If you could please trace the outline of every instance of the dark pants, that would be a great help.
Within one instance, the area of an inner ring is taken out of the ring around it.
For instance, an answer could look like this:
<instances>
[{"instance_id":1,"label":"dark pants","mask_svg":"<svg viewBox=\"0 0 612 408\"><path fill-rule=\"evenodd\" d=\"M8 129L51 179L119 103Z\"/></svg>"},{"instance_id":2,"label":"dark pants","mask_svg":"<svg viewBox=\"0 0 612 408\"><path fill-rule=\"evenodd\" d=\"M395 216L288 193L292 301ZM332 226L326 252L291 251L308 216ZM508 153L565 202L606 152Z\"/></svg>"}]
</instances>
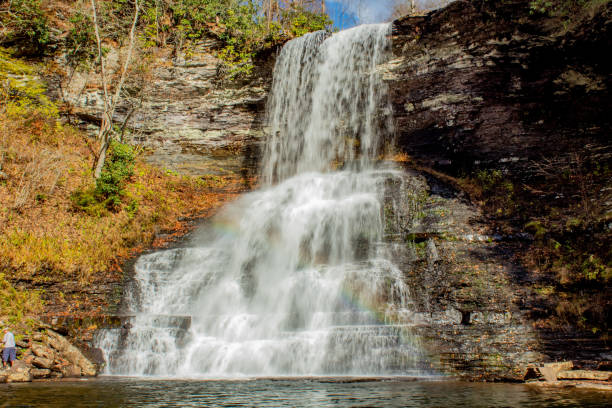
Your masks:
<instances>
[{"instance_id":1,"label":"dark pants","mask_svg":"<svg viewBox=\"0 0 612 408\"><path fill-rule=\"evenodd\" d=\"M2 355L2 359L3 363L9 362L13 363L12 362L16 360L16 348L14 347L7 347L3 349Z\"/></svg>"}]
</instances>

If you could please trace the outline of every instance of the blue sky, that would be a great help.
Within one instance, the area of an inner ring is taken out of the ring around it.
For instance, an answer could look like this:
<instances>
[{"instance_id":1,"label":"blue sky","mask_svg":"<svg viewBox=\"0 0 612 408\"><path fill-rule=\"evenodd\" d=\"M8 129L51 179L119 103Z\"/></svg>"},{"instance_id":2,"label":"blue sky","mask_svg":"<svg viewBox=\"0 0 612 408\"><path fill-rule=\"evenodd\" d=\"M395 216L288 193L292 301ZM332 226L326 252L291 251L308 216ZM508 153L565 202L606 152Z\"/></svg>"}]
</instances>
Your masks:
<instances>
[{"instance_id":1,"label":"blue sky","mask_svg":"<svg viewBox=\"0 0 612 408\"><path fill-rule=\"evenodd\" d=\"M388 20L391 14L392 0L328 0L326 3L329 15L334 21L336 27L340 29L348 28L359 24L383 22Z\"/></svg>"}]
</instances>

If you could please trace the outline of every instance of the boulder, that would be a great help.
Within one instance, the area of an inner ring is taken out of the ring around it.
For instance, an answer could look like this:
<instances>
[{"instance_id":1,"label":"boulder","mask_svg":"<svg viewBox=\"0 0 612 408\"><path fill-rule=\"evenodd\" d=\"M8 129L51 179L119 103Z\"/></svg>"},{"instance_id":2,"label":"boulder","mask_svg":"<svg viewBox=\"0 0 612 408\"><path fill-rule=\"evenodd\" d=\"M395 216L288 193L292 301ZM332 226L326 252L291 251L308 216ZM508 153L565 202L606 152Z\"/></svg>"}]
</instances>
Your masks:
<instances>
[{"instance_id":1,"label":"boulder","mask_svg":"<svg viewBox=\"0 0 612 408\"><path fill-rule=\"evenodd\" d=\"M41 342L44 340L44 337L42 333L38 332L35 332L30 336L32 341L36 341Z\"/></svg>"},{"instance_id":2,"label":"boulder","mask_svg":"<svg viewBox=\"0 0 612 408\"><path fill-rule=\"evenodd\" d=\"M27 349L29 347L29 343L26 341L22 340L18 340L17 342L16 340L16 346L23 349Z\"/></svg>"},{"instance_id":3,"label":"boulder","mask_svg":"<svg viewBox=\"0 0 612 408\"><path fill-rule=\"evenodd\" d=\"M612 379L612 372L603 371L587 370L574 370L570 371L560 371L557 375L558 380L589 380L604 381L608 381Z\"/></svg>"},{"instance_id":4,"label":"boulder","mask_svg":"<svg viewBox=\"0 0 612 408\"><path fill-rule=\"evenodd\" d=\"M62 378L62 373L58 371L51 371L50 375L49 373L49 378Z\"/></svg>"},{"instance_id":5,"label":"boulder","mask_svg":"<svg viewBox=\"0 0 612 408\"><path fill-rule=\"evenodd\" d=\"M32 375L33 379L37 379L48 378L51 374L51 370L49 369L32 368L30 371Z\"/></svg>"},{"instance_id":6,"label":"boulder","mask_svg":"<svg viewBox=\"0 0 612 408\"><path fill-rule=\"evenodd\" d=\"M546 381L556 381L558 377L558 373L561 371L565 371L573 369L573 362L569 361L563 362L547 363L540 367L538 369Z\"/></svg>"},{"instance_id":7,"label":"boulder","mask_svg":"<svg viewBox=\"0 0 612 408\"><path fill-rule=\"evenodd\" d=\"M32 365L38 368L49 369L53 366L53 361L54 360L43 357L39 357L37 356L32 359Z\"/></svg>"},{"instance_id":8,"label":"boulder","mask_svg":"<svg viewBox=\"0 0 612 408\"><path fill-rule=\"evenodd\" d=\"M34 345L33 343L31 348L32 352L35 356L42 357L47 359L54 360L55 358L55 352L50 348L44 345L35 343Z\"/></svg>"},{"instance_id":9,"label":"boulder","mask_svg":"<svg viewBox=\"0 0 612 408\"><path fill-rule=\"evenodd\" d=\"M82 372L80 368L74 365L70 365L62 367L61 372L62 376L65 378L74 378L81 377Z\"/></svg>"},{"instance_id":10,"label":"boulder","mask_svg":"<svg viewBox=\"0 0 612 408\"><path fill-rule=\"evenodd\" d=\"M106 363L103 350L100 348L93 348L89 349L88 354L89 359L99 366L102 366Z\"/></svg>"},{"instance_id":11,"label":"boulder","mask_svg":"<svg viewBox=\"0 0 612 408\"><path fill-rule=\"evenodd\" d=\"M47 343L60 354L69 362L80 369L83 376L95 376L97 373L97 367L82 354L80 350L69 342L66 338L51 330L47 330Z\"/></svg>"}]
</instances>

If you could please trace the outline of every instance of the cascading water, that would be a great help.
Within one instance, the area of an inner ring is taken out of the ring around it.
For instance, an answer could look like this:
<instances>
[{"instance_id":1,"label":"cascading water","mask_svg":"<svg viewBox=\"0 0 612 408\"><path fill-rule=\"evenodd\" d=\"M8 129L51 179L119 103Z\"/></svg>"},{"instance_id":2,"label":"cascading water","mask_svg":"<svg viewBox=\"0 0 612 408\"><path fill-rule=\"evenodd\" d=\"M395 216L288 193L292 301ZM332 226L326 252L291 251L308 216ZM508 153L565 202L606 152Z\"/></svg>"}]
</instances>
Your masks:
<instances>
[{"instance_id":1,"label":"cascading water","mask_svg":"<svg viewBox=\"0 0 612 408\"><path fill-rule=\"evenodd\" d=\"M402 180L401 172L377 164L383 137L391 133L390 111L385 87L376 68L390 56L390 25L368 25L327 36L325 32L312 33L287 43L278 57L268 109L269 138L263 160L263 187L227 207L187 248L168 250L142 256L136 264L135 285L128 291L127 304L133 316L129 329L106 330L97 340L109 359L108 374L200 377L307 375L413 375L420 357L416 340L410 335L411 309L409 291L384 239L384 194L388 180Z\"/></svg>"}]
</instances>

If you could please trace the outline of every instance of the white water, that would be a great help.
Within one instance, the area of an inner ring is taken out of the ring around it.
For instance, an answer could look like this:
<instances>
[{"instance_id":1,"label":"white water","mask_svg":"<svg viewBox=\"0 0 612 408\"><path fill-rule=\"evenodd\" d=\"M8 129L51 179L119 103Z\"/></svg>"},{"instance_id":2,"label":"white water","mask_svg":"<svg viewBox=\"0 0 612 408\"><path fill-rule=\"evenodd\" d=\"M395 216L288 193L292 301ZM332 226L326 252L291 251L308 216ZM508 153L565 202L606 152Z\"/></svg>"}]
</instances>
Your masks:
<instances>
[{"instance_id":1,"label":"white water","mask_svg":"<svg viewBox=\"0 0 612 408\"><path fill-rule=\"evenodd\" d=\"M391 135L390 114L386 89L375 69L389 57L389 25L371 25L340 32L328 38L322 32L306 35L287 44L278 58L268 110L270 134L263 160L263 187L227 207L187 248L168 250L142 256L136 264L135 284L127 295L128 309L135 314L129 331L109 330L100 336L99 343L109 359L109 374L202 377L305 375L385 375L414 374L420 356L415 339L410 334L411 317L409 292L383 238L385 221L383 208L386 182L402 180L401 172L375 165L384 137ZM178 327L186 320L178 316L191 316L191 327Z\"/></svg>"}]
</instances>

